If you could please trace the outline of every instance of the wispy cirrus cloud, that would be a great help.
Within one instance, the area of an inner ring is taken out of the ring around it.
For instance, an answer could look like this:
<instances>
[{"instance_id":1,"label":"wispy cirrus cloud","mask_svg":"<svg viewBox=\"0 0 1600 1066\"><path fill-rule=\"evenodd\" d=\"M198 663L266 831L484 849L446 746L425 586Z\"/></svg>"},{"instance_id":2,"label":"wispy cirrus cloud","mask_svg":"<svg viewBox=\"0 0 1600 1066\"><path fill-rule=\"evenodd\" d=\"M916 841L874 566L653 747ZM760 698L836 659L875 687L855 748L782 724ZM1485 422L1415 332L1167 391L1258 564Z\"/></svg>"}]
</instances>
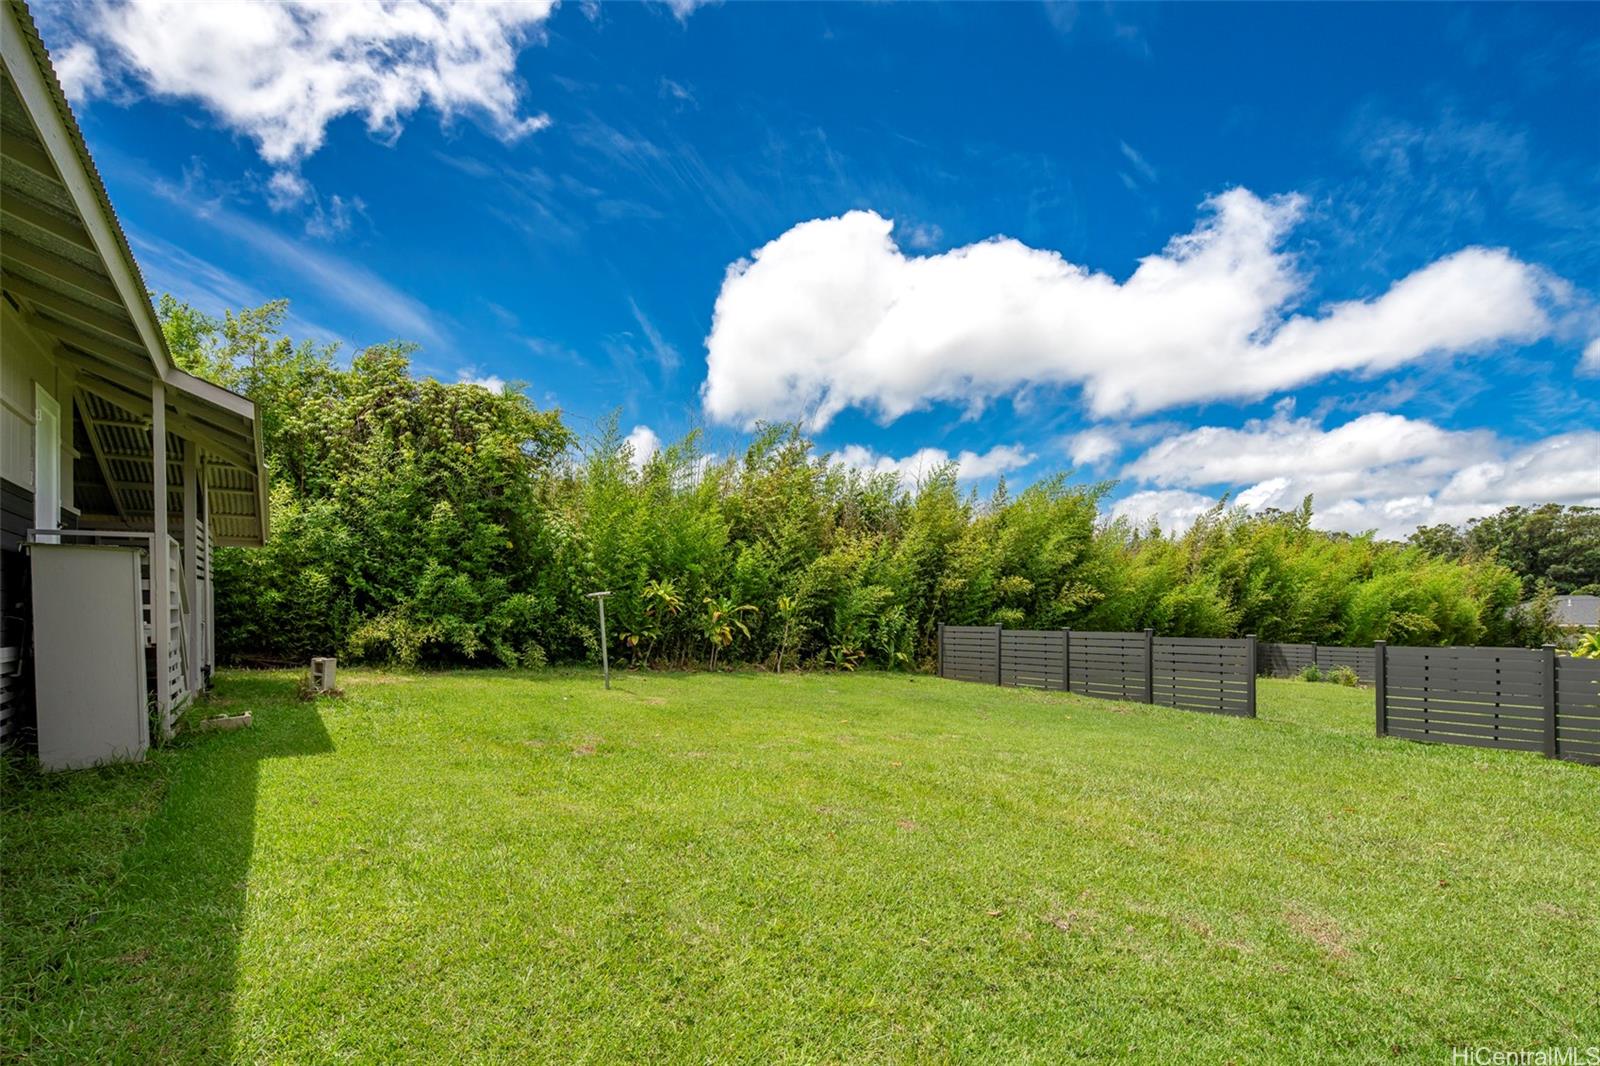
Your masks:
<instances>
[{"instance_id":1,"label":"wispy cirrus cloud","mask_svg":"<svg viewBox=\"0 0 1600 1066\"><path fill-rule=\"evenodd\" d=\"M147 283L155 293L170 293L208 314L220 315L223 311L262 305L274 297L232 273L172 243L132 227L125 227ZM289 335L297 340L308 339L323 343L337 344L347 351L353 349L350 339L329 328L301 316L292 304L285 324Z\"/></svg>"},{"instance_id":2,"label":"wispy cirrus cloud","mask_svg":"<svg viewBox=\"0 0 1600 1066\"><path fill-rule=\"evenodd\" d=\"M680 359L678 351L661 333L641 308L634 298L629 297L628 303L633 316L645 338L649 351L663 371L672 371L679 365Z\"/></svg>"},{"instance_id":3,"label":"wispy cirrus cloud","mask_svg":"<svg viewBox=\"0 0 1600 1066\"><path fill-rule=\"evenodd\" d=\"M1155 168L1146 160L1144 156L1125 141L1120 141L1119 146L1122 154L1131 167L1135 176L1145 184L1154 184L1158 179L1158 174ZM1123 181L1131 188L1136 188L1141 183L1124 172Z\"/></svg>"},{"instance_id":4,"label":"wispy cirrus cloud","mask_svg":"<svg viewBox=\"0 0 1600 1066\"><path fill-rule=\"evenodd\" d=\"M226 235L295 280L295 288L337 305L362 322L382 331L383 339L396 338L418 342L447 354L455 349L441 313L395 287L373 271L346 258L285 235L226 206L221 198L210 200L192 198L184 188L151 177L136 163L129 173L148 184L155 193L204 222L210 230ZM113 153L102 154L119 167L123 162ZM182 296L185 287L181 284L173 290ZM240 306L244 301L234 301L227 306Z\"/></svg>"}]
</instances>

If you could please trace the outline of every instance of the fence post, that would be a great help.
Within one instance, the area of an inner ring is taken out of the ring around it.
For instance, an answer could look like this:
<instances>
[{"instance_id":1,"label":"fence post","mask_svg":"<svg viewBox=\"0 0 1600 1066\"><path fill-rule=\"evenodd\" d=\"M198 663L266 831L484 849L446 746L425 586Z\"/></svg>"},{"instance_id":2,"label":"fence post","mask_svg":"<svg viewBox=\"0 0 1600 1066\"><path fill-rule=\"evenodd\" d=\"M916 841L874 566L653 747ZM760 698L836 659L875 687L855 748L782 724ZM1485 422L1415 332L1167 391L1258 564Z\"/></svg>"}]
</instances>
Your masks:
<instances>
[{"instance_id":1,"label":"fence post","mask_svg":"<svg viewBox=\"0 0 1600 1066\"><path fill-rule=\"evenodd\" d=\"M1003 627L997 624L994 628L996 637L996 643L995 647L996 653L995 682L998 686L1003 684L1003 669L1002 665L1003 655Z\"/></svg>"},{"instance_id":2,"label":"fence post","mask_svg":"<svg viewBox=\"0 0 1600 1066\"><path fill-rule=\"evenodd\" d=\"M1258 650L1256 634L1247 634L1245 638L1247 658L1250 666L1247 672L1247 717L1256 718L1256 687L1257 671L1256 667Z\"/></svg>"},{"instance_id":3,"label":"fence post","mask_svg":"<svg viewBox=\"0 0 1600 1066\"><path fill-rule=\"evenodd\" d=\"M1070 691L1070 629L1064 629L1060 631L1061 641L1062 682L1061 689L1065 691Z\"/></svg>"},{"instance_id":4,"label":"fence post","mask_svg":"<svg viewBox=\"0 0 1600 1066\"><path fill-rule=\"evenodd\" d=\"M1320 645L1314 641L1311 645L1311 658L1312 666L1320 672L1321 666Z\"/></svg>"},{"instance_id":5,"label":"fence post","mask_svg":"<svg viewBox=\"0 0 1600 1066\"><path fill-rule=\"evenodd\" d=\"M945 677L943 670L943 659L944 633L945 627L944 623L939 623L937 627L936 668L936 675L941 678Z\"/></svg>"},{"instance_id":6,"label":"fence post","mask_svg":"<svg viewBox=\"0 0 1600 1066\"><path fill-rule=\"evenodd\" d=\"M1547 758L1557 758L1557 698L1555 645L1547 642L1543 647L1543 677L1544 723L1543 753Z\"/></svg>"},{"instance_id":7,"label":"fence post","mask_svg":"<svg viewBox=\"0 0 1600 1066\"><path fill-rule=\"evenodd\" d=\"M1145 668L1144 703L1149 704L1154 704L1153 643L1154 632L1153 628L1146 627L1144 631Z\"/></svg>"},{"instance_id":8,"label":"fence post","mask_svg":"<svg viewBox=\"0 0 1600 1066\"><path fill-rule=\"evenodd\" d=\"M1386 640L1376 640L1374 644L1374 675L1376 718L1376 736L1382 737L1387 735L1386 680Z\"/></svg>"}]
</instances>

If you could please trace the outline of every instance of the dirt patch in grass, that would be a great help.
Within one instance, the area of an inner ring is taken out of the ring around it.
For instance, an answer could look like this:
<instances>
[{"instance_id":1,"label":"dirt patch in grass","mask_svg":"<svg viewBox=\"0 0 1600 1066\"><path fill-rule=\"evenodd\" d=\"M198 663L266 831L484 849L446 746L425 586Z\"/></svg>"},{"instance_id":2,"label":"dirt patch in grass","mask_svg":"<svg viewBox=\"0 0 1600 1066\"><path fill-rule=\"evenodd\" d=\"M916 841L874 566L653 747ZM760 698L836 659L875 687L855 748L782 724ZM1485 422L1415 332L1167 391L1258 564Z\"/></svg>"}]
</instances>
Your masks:
<instances>
[{"instance_id":1,"label":"dirt patch in grass","mask_svg":"<svg viewBox=\"0 0 1600 1066\"><path fill-rule=\"evenodd\" d=\"M602 738L596 737L586 737L572 749L572 754L576 757L593 756L602 742Z\"/></svg>"},{"instance_id":2,"label":"dirt patch in grass","mask_svg":"<svg viewBox=\"0 0 1600 1066\"><path fill-rule=\"evenodd\" d=\"M1347 942L1347 936L1336 921L1330 917L1311 913L1299 907L1291 906L1284 911L1283 920L1294 933L1314 943L1332 958L1347 959L1353 957Z\"/></svg>"},{"instance_id":3,"label":"dirt patch in grass","mask_svg":"<svg viewBox=\"0 0 1600 1066\"><path fill-rule=\"evenodd\" d=\"M1534 904L1534 910L1542 916L1576 922L1585 922L1585 917L1582 913L1557 904L1542 901Z\"/></svg>"},{"instance_id":4,"label":"dirt patch in grass","mask_svg":"<svg viewBox=\"0 0 1600 1066\"><path fill-rule=\"evenodd\" d=\"M1062 932L1082 934L1088 932L1095 914L1090 910L1071 909L1063 912L1051 912L1045 915L1044 920L1049 924Z\"/></svg>"}]
</instances>

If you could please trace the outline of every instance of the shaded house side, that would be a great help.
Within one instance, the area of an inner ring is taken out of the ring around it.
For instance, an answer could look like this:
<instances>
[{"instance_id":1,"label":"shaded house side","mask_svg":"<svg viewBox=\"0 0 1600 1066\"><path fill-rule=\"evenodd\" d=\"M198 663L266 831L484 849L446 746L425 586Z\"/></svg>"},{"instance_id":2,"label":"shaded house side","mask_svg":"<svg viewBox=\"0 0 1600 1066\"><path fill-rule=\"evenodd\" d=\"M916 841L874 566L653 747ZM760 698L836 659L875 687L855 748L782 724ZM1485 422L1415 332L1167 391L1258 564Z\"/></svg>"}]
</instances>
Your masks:
<instances>
[{"instance_id":1,"label":"shaded house side","mask_svg":"<svg viewBox=\"0 0 1600 1066\"><path fill-rule=\"evenodd\" d=\"M0 744L36 749L39 720L80 679L39 673L45 663L94 670L101 648L73 645L72 605L36 597L40 558L51 556L50 580L104 610L96 578L87 588L73 582L91 570L86 551L123 552L138 569L133 594L143 617L127 622L145 665L136 691L148 696L152 729L167 732L188 696L207 685L212 661L210 554L214 545L261 545L267 534L267 487L256 408L252 401L180 370L173 363L140 272L25 3L7 0L0 7L0 347Z\"/></svg>"}]
</instances>

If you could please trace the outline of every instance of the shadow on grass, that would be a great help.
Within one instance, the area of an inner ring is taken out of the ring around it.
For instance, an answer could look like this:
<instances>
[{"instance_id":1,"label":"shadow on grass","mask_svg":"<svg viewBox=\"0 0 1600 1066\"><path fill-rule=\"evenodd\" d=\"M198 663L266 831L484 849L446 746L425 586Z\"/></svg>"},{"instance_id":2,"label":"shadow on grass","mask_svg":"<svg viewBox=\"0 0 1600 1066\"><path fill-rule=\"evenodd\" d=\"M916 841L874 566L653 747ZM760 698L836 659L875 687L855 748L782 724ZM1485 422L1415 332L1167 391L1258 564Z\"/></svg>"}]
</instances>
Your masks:
<instances>
[{"instance_id":1,"label":"shadow on grass","mask_svg":"<svg viewBox=\"0 0 1600 1066\"><path fill-rule=\"evenodd\" d=\"M251 710L255 724L243 731L189 737L144 764L49 776L8 770L0 858L0 901L4 902L5 944L0 950L0 1060L14 1056L35 1061L192 1061L230 1058L234 999L254 837L259 770L262 760L314 756L334 750L315 704L298 701L292 680L248 676L225 680L217 691L228 712Z\"/></svg>"}]
</instances>

